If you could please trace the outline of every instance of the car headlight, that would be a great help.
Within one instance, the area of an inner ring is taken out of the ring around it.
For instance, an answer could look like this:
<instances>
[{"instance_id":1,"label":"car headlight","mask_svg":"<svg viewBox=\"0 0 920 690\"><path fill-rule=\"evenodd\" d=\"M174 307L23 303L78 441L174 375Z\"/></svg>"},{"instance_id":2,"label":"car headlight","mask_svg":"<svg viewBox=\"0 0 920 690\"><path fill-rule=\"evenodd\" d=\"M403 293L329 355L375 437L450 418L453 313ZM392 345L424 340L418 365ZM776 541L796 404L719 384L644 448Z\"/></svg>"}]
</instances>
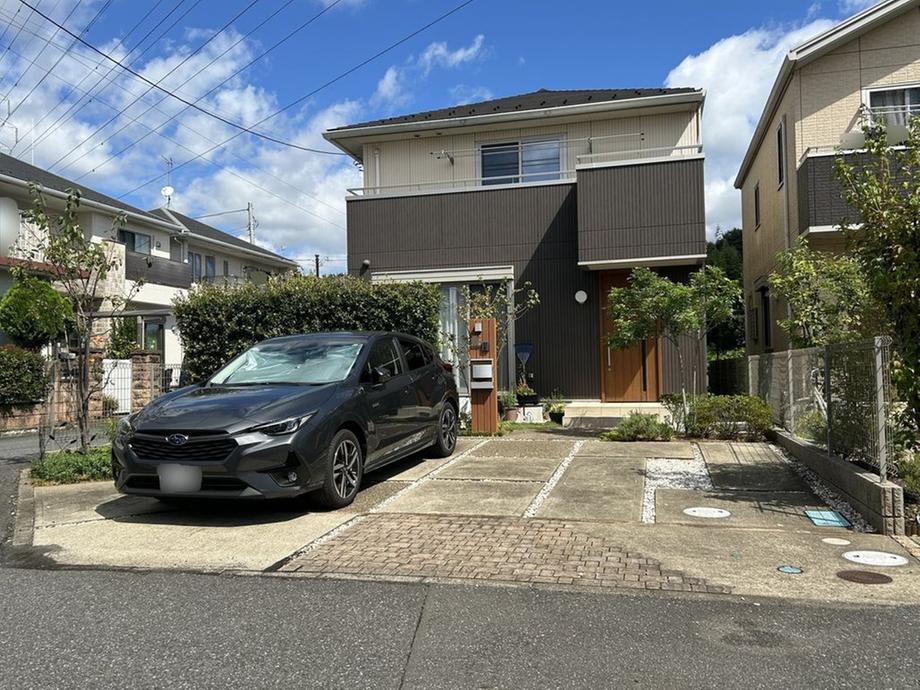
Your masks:
<instances>
[{"instance_id":1,"label":"car headlight","mask_svg":"<svg viewBox=\"0 0 920 690\"><path fill-rule=\"evenodd\" d=\"M259 432L268 435L274 436L290 434L301 428L313 415L312 413L306 415L292 418L276 422L262 424L251 428L250 431Z\"/></svg>"}]
</instances>

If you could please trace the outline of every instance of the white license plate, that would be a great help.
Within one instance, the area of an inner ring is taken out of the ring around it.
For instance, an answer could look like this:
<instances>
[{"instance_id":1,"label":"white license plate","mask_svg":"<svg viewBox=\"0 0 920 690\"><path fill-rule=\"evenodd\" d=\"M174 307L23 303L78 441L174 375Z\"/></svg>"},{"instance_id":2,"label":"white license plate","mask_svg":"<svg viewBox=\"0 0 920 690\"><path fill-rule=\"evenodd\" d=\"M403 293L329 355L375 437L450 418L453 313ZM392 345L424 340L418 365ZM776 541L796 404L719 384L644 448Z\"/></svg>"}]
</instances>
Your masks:
<instances>
[{"instance_id":1,"label":"white license plate","mask_svg":"<svg viewBox=\"0 0 920 690\"><path fill-rule=\"evenodd\" d=\"M160 464L157 469L160 485L160 490L167 493L187 493L200 491L202 482L202 472L200 467L175 464Z\"/></svg>"}]
</instances>

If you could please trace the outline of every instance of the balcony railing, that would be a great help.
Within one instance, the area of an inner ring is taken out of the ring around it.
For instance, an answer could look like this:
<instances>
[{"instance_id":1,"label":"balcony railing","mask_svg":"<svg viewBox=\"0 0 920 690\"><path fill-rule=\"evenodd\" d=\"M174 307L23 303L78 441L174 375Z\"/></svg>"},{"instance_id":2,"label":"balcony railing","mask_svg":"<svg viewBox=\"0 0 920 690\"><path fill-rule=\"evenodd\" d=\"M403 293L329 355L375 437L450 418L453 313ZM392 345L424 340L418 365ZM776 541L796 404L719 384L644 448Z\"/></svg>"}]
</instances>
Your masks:
<instances>
[{"instance_id":1,"label":"balcony railing","mask_svg":"<svg viewBox=\"0 0 920 690\"><path fill-rule=\"evenodd\" d=\"M192 269L189 263L174 261L161 257L125 251L125 278L129 280L142 280L147 283L163 285L171 287L186 288L190 287L192 282Z\"/></svg>"},{"instance_id":2,"label":"balcony railing","mask_svg":"<svg viewBox=\"0 0 920 690\"><path fill-rule=\"evenodd\" d=\"M883 106L868 108L868 119L871 124L883 124L888 127L906 127L912 117L920 116L920 104L910 104L908 105Z\"/></svg>"},{"instance_id":3,"label":"balcony railing","mask_svg":"<svg viewBox=\"0 0 920 690\"><path fill-rule=\"evenodd\" d=\"M556 171L545 171L488 177L471 177L460 179L423 181L390 185L351 188L347 189L348 195L361 197L374 196L394 196L474 189L488 189L495 185L523 185L562 181L574 181L576 177L576 168L569 168ZM592 145L603 146L605 140L628 135L616 135L616 137L600 137L589 139L569 140L561 143L561 159L566 160L565 150L576 149L567 158L578 166L596 164L608 164L655 161L664 159L689 157L701 154L704 148L700 144L660 147L634 148L597 152L592 152ZM437 157L448 157L447 152L439 152ZM458 157L466 155L468 151L457 152ZM580 149L586 153L574 153Z\"/></svg>"}]
</instances>

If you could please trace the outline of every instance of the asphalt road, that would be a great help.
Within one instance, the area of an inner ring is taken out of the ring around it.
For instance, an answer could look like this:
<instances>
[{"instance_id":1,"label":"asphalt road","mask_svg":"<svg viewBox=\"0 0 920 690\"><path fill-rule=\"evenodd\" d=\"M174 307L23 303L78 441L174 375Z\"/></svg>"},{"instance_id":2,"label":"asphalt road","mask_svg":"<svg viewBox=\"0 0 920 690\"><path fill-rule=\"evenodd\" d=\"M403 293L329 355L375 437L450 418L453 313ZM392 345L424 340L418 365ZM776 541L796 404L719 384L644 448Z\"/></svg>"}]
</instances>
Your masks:
<instances>
[{"instance_id":1,"label":"asphalt road","mask_svg":"<svg viewBox=\"0 0 920 690\"><path fill-rule=\"evenodd\" d=\"M918 608L803 606L769 600L758 605L736 599L647 595L563 593L543 590L161 573L6 569L0 571L0 687L32 688L123 687L521 688L684 687L912 687L920 676L920 659L916 656Z\"/></svg>"}]
</instances>

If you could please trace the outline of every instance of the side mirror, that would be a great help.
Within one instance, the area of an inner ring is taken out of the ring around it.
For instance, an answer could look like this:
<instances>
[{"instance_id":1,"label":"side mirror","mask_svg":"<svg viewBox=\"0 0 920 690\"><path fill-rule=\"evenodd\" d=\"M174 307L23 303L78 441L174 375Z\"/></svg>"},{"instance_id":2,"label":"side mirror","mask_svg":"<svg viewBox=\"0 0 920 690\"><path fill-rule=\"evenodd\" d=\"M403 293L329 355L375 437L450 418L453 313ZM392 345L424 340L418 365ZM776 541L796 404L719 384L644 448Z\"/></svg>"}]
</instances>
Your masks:
<instances>
[{"instance_id":1,"label":"side mirror","mask_svg":"<svg viewBox=\"0 0 920 690\"><path fill-rule=\"evenodd\" d=\"M392 378L391 373L384 367L375 367L372 371L372 383L375 385L382 385Z\"/></svg>"}]
</instances>

